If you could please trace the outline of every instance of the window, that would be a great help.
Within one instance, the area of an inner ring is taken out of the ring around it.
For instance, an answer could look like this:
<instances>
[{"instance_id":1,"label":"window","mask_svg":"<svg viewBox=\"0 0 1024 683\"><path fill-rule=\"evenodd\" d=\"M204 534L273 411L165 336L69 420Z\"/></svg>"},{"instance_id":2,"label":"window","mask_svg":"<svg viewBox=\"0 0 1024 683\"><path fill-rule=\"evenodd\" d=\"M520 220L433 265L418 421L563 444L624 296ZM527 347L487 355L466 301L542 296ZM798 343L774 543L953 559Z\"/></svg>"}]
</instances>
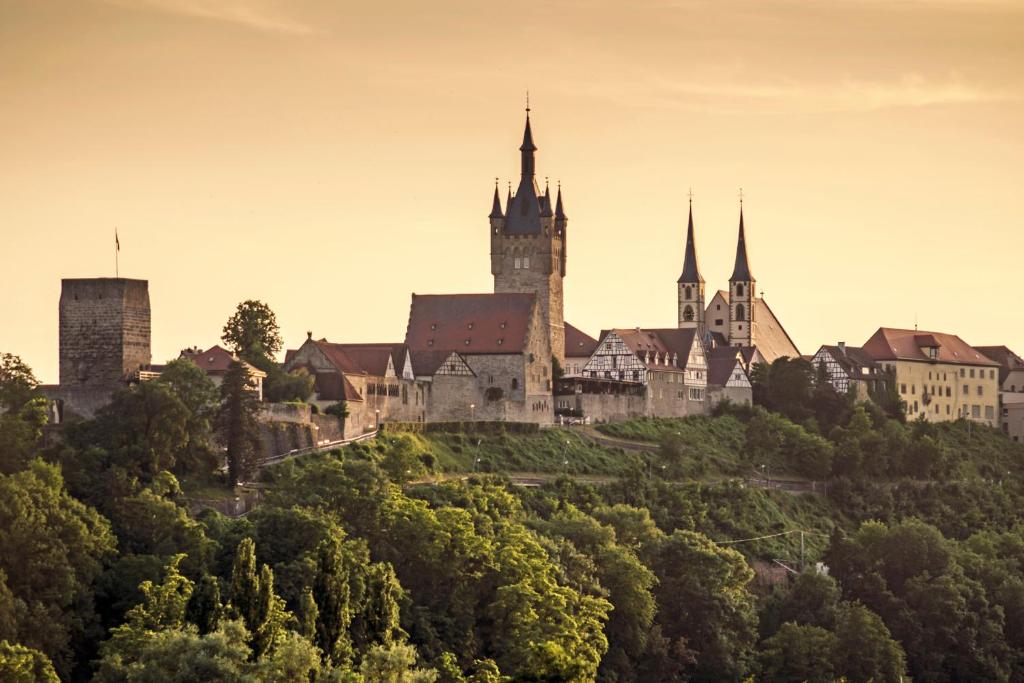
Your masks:
<instances>
[{"instance_id":1,"label":"window","mask_svg":"<svg viewBox=\"0 0 1024 683\"><path fill-rule=\"evenodd\" d=\"M965 370L962 368L960 368L959 371L960 377L964 377L965 375Z\"/></svg>"},{"instance_id":2,"label":"window","mask_svg":"<svg viewBox=\"0 0 1024 683\"><path fill-rule=\"evenodd\" d=\"M738 304L736 307L736 311L735 318L737 321L741 321L745 319L745 310L743 304Z\"/></svg>"},{"instance_id":3,"label":"window","mask_svg":"<svg viewBox=\"0 0 1024 683\"><path fill-rule=\"evenodd\" d=\"M994 370L990 370L990 379L994 379L995 378L995 374Z\"/></svg>"},{"instance_id":4,"label":"window","mask_svg":"<svg viewBox=\"0 0 1024 683\"><path fill-rule=\"evenodd\" d=\"M979 405L975 404L971 406L971 414L973 418L980 418L981 413Z\"/></svg>"},{"instance_id":5,"label":"window","mask_svg":"<svg viewBox=\"0 0 1024 683\"><path fill-rule=\"evenodd\" d=\"M969 374L970 378L974 378L975 376L975 370L976 369L972 368L969 370Z\"/></svg>"},{"instance_id":6,"label":"window","mask_svg":"<svg viewBox=\"0 0 1024 683\"><path fill-rule=\"evenodd\" d=\"M951 397L951 387L947 386L945 390L945 393L946 397Z\"/></svg>"},{"instance_id":7,"label":"window","mask_svg":"<svg viewBox=\"0 0 1024 683\"><path fill-rule=\"evenodd\" d=\"M916 394L916 385L911 384L911 394Z\"/></svg>"},{"instance_id":8,"label":"window","mask_svg":"<svg viewBox=\"0 0 1024 683\"><path fill-rule=\"evenodd\" d=\"M523 257L522 264L523 262L522 268L525 269L529 269L530 265L529 264L529 257Z\"/></svg>"},{"instance_id":9,"label":"window","mask_svg":"<svg viewBox=\"0 0 1024 683\"><path fill-rule=\"evenodd\" d=\"M982 396L983 394L983 387L982 385L978 385L977 388L977 394L978 396Z\"/></svg>"},{"instance_id":10,"label":"window","mask_svg":"<svg viewBox=\"0 0 1024 683\"><path fill-rule=\"evenodd\" d=\"M511 380L511 388L514 390L518 389L518 378L514 377Z\"/></svg>"},{"instance_id":11,"label":"window","mask_svg":"<svg viewBox=\"0 0 1024 683\"><path fill-rule=\"evenodd\" d=\"M901 386L900 393L905 394L907 393L907 386L904 382Z\"/></svg>"},{"instance_id":12,"label":"window","mask_svg":"<svg viewBox=\"0 0 1024 683\"><path fill-rule=\"evenodd\" d=\"M715 321L715 325L717 326L721 326L724 324L724 320L722 319L716 319Z\"/></svg>"},{"instance_id":13,"label":"window","mask_svg":"<svg viewBox=\"0 0 1024 683\"><path fill-rule=\"evenodd\" d=\"M969 393L969 385L965 384L963 386L963 393L964 395L968 395Z\"/></svg>"},{"instance_id":14,"label":"window","mask_svg":"<svg viewBox=\"0 0 1024 683\"><path fill-rule=\"evenodd\" d=\"M522 261L520 257L515 257L514 262L514 269L520 269L522 266Z\"/></svg>"},{"instance_id":15,"label":"window","mask_svg":"<svg viewBox=\"0 0 1024 683\"><path fill-rule=\"evenodd\" d=\"M689 285L684 288L684 295L686 300L688 300L692 299L692 289Z\"/></svg>"},{"instance_id":16,"label":"window","mask_svg":"<svg viewBox=\"0 0 1024 683\"><path fill-rule=\"evenodd\" d=\"M735 288L735 292L737 296L743 296L744 290L743 284L741 283L737 283Z\"/></svg>"},{"instance_id":17,"label":"window","mask_svg":"<svg viewBox=\"0 0 1024 683\"><path fill-rule=\"evenodd\" d=\"M684 309L683 313L683 317L684 321L693 321L694 317L694 312L691 306L687 305ZM689 298L689 296L686 297Z\"/></svg>"},{"instance_id":18,"label":"window","mask_svg":"<svg viewBox=\"0 0 1024 683\"><path fill-rule=\"evenodd\" d=\"M988 421L994 419L994 407L990 405L985 407L985 417Z\"/></svg>"}]
</instances>

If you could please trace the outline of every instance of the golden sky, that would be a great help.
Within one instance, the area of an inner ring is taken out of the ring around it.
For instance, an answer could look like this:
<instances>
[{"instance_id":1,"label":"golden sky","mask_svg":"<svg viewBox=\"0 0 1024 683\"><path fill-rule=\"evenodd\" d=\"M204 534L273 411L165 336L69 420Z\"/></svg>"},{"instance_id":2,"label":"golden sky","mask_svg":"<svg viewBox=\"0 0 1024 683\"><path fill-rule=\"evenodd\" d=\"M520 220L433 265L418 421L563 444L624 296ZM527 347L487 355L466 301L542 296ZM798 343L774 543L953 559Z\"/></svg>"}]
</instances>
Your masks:
<instances>
[{"instance_id":1,"label":"golden sky","mask_svg":"<svg viewBox=\"0 0 1024 683\"><path fill-rule=\"evenodd\" d=\"M1005 0L635 0L376 2L337 0L0 0L0 350L20 354L45 382L57 380L57 308L61 277L113 276L115 225L121 234L121 275L150 280L155 362L173 358L182 347L217 343L222 325L240 299L262 298L276 311L287 347L301 344L307 330L336 341L397 341L403 339L411 293L490 291L487 222L494 177L516 179L525 90L530 89L539 175L562 180L569 222L566 318L592 335L605 327L674 326L688 190L692 186L700 264L710 292L725 286L734 259L739 187L743 188L751 267L770 304L804 354L839 340L860 345L880 324L955 332L972 344L1007 344L1024 354L1021 271L1024 260L1024 2Z\"/></svg>"}]
</instances>

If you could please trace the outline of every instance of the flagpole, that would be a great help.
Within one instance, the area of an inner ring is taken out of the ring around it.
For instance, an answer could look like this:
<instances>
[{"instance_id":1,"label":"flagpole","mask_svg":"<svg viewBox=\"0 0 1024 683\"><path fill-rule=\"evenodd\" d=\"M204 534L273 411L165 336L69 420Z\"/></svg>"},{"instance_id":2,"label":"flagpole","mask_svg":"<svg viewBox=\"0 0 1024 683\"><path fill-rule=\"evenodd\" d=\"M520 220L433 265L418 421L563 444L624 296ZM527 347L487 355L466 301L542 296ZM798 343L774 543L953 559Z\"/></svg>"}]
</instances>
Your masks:
<instances>
[{"instance_id":1,"label":"flagpole","mask_svg":"<svg viewBox=\"0 0 1024 683\"><path fill-rule=\"evenodd\" d=\"M119 240L116 227L115 230L115 277L119 279Z\"/></svg>"}]
</instances>

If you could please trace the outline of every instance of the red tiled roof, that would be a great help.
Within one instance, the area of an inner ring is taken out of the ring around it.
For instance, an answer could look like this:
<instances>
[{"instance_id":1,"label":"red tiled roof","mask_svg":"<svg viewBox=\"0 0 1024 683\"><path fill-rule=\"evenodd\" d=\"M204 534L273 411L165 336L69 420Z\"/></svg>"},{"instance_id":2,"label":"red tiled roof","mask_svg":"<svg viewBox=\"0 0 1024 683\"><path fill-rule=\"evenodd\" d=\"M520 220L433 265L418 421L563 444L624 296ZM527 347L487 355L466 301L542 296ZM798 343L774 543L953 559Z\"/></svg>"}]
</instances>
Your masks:
<instances>
[{"instance_id":1,"label":"red tiled roof","mask_svg":"<svg viewBox=\"0 0 1024 683\"><path fill-rule=\"evenodd\" d=\"M527 333L536 299L534 294L512 293L490 294L413 295L405 343L414 352L429 350L454 350L464 354L521 354L526 347Z\"/></svg>"},{"instance_id":2,"label":"red tiled roof","mask_svg":"<svg viewBox=\"0 0 1024 683\"><path fill-rule=\"evenodd\" d=\"M197 353L190 353L183 356L188 358L207 374L216 375L225 374L232 362L238 360L234 354L218 345L215 345L208 350ZM241 361L243 365L247 367L250 374L255 376L266 377L265 373L245 361Z\"/></svg>"},{"instance_id":3,"label":"red tiled roof","mask_svg":"<svg viewBox=\"0 0 1024 683\"><path fill-rule=\"evenodd\" d=\"M453 353L458 354L451 350L421 350L410 352L411 360L414 373L418 376L427 376L434 375L438 369Z\"/></svg>"},{"instance_id":4,"label":"red tiled roof","mask_svg":"<svg viewBox=\"0 0 1024 683\"><path fill-rule=\"evenodd\" d=\"M979 351L985 356L999 364L1000 368L999 375L1001 384L1005 381L1011 371L1024 369L1024 359L1023 359L1006 346L976 346L975 349Z\"/></svg>"},{"instance_id":5,"label":"red tiled roof","mask_svg":"<svg viewBox=\"0 0 1024 683\"><path fill-rule=\"evenodd\" d=\"M707 352L708 376L707 381L709 385L720 386L726 386L738 364L742 368L743 364L740 357L740 349L726 346L712 349Z\"/></svg>"},{"instance_id":6,"label":"red tiled roof","mask_svg":"<svg viewBox=\"0 0 1024 683\"><path fill-rule=\"evenodd\" d=\"M568 357L587 357L591 356L599 344L598 340L588 335L572 325L564 322L565 334L565 355Z\"/></svg>"},{"instance_id":7,"label":"red tiled roof","mask_svg":"<svg viewBox=\"0 0 1024 683\"><path fill-rule=\"evenodd\" d=\"M363 401L362 397L348 379L342 374L334 372L320 372L315 375L315 383L317 395L320 400L345 401Z\"/></svg>"},{"instance_id":8,"label":"red tiled roof","mask_svg":"<svg viewBox=\"0 0 1024 683\"><path fill-rule=\"evenodd\" d=\"M656 353L662 357L668 354L676 354L677 370L685 369L689 358L689 354L696 337L696 330L692 328L666 328L654 329L634 328L630 329L623 328L603 331L601 335L602 340L609 332L615 333L632 352L649 367L661 370L671 366L666 366L662 363L646 363L646 356L649 351L652 356Z\"/></svg>"},{"instance_id":9,"label":"red tiled roof","mask_svg":"<svg viewBox=\"0 0 1024 683\"><path fill-rule=\"evenodd\" d=\"M876 360L891 360L936 361L946 363L992 366L999 365L955 335L951 334L881 327L863 346L863 351ZM931 359L926 349L930 347L938 347L938 359Z\"/></svg>"}]
</instances>

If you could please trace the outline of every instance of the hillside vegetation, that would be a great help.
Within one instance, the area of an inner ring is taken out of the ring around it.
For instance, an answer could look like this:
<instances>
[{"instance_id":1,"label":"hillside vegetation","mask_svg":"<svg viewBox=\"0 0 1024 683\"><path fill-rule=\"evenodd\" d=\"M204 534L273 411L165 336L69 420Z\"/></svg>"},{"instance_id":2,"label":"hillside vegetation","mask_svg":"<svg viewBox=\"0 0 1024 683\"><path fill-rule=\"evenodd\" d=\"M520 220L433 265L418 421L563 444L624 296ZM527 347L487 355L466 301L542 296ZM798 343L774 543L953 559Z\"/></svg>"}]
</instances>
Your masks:
<instances>
[{"instance_id":1,"label":"hillside vegetation","mask_svg":"<svg viewBox=\"0 0 1024 683\"><path fill-rule=\"evenodd\" d=\"M204 497L218 485L230 495L212 438L210 390L192 369L179 366L171 377L127 390L93 420L69 425L47 446L32 377L7 360L0 384L0 680L465 682L534 681L896 681L1020 680L1024 675L1024 542L1019 512L1024 501L1024 450L990 429L968 424L905 424L874 404L857 404L815 381L813 368L788 367L773 379L775 365L757 378L757 408L724 407L714 416L628 422L592 431L554 429L523 433L388 433L377 439L264 467L249 487L262 493L261 503L245 516L229 517L208 509L192 516L181 480ZM815 479L825 493L795 493L768 486L770 476ZM774 567L784 575L774 586L754 580L754 570ZM647 451L618 448L608 438L645 442ZM524 472L545 473L526 488L513 482Z\"/></svg>"}]
</instances>

